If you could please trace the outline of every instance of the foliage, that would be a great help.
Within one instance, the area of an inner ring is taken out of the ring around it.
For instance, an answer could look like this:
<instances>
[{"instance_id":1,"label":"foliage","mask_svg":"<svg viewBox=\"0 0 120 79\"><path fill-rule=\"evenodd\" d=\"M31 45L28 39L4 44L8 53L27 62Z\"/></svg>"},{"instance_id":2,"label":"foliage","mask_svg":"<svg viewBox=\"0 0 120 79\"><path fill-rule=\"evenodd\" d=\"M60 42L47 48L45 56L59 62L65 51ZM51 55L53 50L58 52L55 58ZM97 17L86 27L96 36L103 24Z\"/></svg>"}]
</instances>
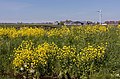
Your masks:
<instances>
[{"instance_id":1,"label":"foliage","mask_svg":"<svg viewBox=\"0 0 120 79\"><path fill-rule=\"evenodd\" d=\"M22 27L18 28L12 27L0 27L0 60L1 58L0 65L0 73L4 74L5 73L10 73L8 72L15 74L15 75L20 74L25 78L36 78L36 79L40 77L47 76L60 77L58 78L66 77L64 78L70 77L75 78L75 77L84 79L87 78L96 79L115 78L119 78L120 70L120 61L119 63L120 57L119 59L120 53L119 55L120 47L120 28L119 26L115 27L111 26L106 26L97 25L93 26L73 26L71 27L63 26L60 28L46 29L34 27Z\"/></svg>"}]
</instances>

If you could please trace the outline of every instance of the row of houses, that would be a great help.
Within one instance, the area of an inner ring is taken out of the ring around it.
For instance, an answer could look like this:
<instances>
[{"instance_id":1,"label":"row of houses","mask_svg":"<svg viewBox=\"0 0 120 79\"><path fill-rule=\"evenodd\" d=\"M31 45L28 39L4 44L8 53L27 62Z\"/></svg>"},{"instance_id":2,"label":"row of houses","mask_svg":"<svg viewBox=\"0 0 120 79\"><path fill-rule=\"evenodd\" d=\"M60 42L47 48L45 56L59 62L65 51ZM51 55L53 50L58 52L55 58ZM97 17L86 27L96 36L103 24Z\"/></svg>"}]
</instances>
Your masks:
<instances>
[{"instance_id":1,"label":"row of houses","mask_svg":"<svg viewBox=\"0 0 120 79\"><path fill-rule=\"evenodd\" d=\"M57 21L52 24L56 25L91 25L96 24L90 21L75 21L67 20L65 21L61 21L59 22Z\"/></svg>"},{"instance_id":2,"label":"row of houses","mask_svg":"<svg viewBox=\"0 0 120 79\"><path fill-rule=\"evenodd\" d=\"M68 20L64 21L56 21L52 23L51 22L49 23L45 23L43 24L47 24L60 25L93 25L100 24L99 22L85 21L75 21ZM119 25L120 23L120 21L106 21L102 23L102 25Z\"/></svg>"},{"instance_id":3,"label":"row of houses","mask_svg":"<svg viewBox=\"0 0 120 79\"><path fill-rule=\"evenodd\" d=\"M100 24L99 22L95 22L97 23L90 21L74 21L70 20L66 20L64 21L59 21L51 22L37 23L25 23L21 22L13 23L0 23L1 24L31 24L44 25L93 25ZM120 21L106 21L102 23L102 25L119 25L120 23Z\"/></svg>"},{"instance_id":4,"label":"row of houses","mask_svg":"<svg viewBox=\"0 0 120 79\"><path fill-rule=\"evenodd\" d=\"M119 25L120 23L120 21L105 21L104 24L111 25Z\"/></svg>"}]
</instances>

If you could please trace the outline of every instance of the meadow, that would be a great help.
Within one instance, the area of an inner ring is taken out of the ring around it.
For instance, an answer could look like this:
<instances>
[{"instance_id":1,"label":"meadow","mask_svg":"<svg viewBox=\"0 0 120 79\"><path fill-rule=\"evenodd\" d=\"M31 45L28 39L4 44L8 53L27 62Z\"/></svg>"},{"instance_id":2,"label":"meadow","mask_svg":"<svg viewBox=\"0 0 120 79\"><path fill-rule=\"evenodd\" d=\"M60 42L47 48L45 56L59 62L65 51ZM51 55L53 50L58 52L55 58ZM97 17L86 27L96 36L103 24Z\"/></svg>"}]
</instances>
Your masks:
<instances>
[{"instance_id":1,"label":"meadow","mask_svg":"<svg viewBox=\"0 0 120 79\"><path fill-rule=\"evenodd\" d=\"M86 25L88 26L72 26L70 27L64 26L57 28L47 28L47 29L40 27L30 27L26 26L12 27L13 26L9 27L0 26L0 78L5 79L42 79L46 78L59 79L120 79L120 26L108 26L96 25L92 26Z\"/></svg>"}]
</instances>

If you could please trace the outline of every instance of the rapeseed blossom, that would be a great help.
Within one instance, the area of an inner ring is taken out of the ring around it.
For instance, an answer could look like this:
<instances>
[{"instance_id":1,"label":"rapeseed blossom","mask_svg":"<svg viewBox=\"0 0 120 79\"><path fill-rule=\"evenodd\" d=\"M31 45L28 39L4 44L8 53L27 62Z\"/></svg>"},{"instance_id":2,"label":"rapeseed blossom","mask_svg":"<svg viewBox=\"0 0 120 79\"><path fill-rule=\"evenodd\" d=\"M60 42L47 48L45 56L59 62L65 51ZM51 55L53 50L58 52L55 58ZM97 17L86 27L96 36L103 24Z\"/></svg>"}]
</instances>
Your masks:
<instances>
[{"instance_id":1,"label":"rapeseed blossom","mask_svg":"<svg viewBox=\"0 0 120 79\"><path fill-rule=\"evenodd\" d=\"M14 58L13 63L14 67L20 68L24 66L25 67L29 69L32 67L32 68L36 68L37 66L41 64L43 66L46 64L49 57L52 56L56 55L56 54L58 50L58 48L54 43L50 44L46 43L46 42L42 44L39 45L35 48L31 40L27 41L24 41L24 39L19 47L14 49L15 55L14 53Z\"/></svg>"},{"instance_id":2,"label":"rapeseed blossom","mask_svg":"<svg viewBox=\"0 0 120 79\"><path fill-rule=\"evenodd\" d=\"M68 36L70 33L70 29L65 26L61 27L63 28L57 29L56 28L51 30L47 32L48 37L54 36L65 37L63 36Z\"/></svg>"},{"instance_id":3,"label":"rapeseed blossom","mask_svg":"<svg viewBox=\"0 0 120 79\"><path fill-rule=\"evenodd\" d=\"M106 50L105 46L99 46L99 45L95 47L91 45L88 45L88 46L82 49L81 48L80 57L80 61L84 61L82 62L87 61L91 61L97 59L103 58L105 54L105 50Z\"/></svg>"},{"instance_id":4,"label":"rapeseed blossom","mask_svg":"<svg viewBox=\"0 0 120 79\"><path fill-rule=\"evenodd\" d=\"M27 37L31 36L35 36L38 37L42 36L46 33L44 29L40 28L30 28L26 27L22 27L18 30L15 28L0 28L0 36L5 36L5 35L11 38L21 37L24 36L29 36Z\"/></svg>"}]
</instances>

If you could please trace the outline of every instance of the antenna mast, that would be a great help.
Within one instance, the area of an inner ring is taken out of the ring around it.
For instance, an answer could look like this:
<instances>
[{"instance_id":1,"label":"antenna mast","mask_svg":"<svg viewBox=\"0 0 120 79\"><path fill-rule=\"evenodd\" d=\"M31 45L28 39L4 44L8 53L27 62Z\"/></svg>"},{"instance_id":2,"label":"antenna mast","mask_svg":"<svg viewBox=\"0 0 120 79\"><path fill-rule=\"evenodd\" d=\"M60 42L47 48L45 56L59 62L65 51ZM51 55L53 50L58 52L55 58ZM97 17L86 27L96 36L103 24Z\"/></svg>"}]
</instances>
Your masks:
<instances>
[{"instance_id":1,"label":"antenna mast","mask_svg":"<svg viewBox=\"0 0 120 79\"><path fill-rule=\"evenodd\" d=\"M96 12L100 13L99 14L99 21L101 25L102 23L102 10L100 10Z\"/></svg>"}]
</instances>

